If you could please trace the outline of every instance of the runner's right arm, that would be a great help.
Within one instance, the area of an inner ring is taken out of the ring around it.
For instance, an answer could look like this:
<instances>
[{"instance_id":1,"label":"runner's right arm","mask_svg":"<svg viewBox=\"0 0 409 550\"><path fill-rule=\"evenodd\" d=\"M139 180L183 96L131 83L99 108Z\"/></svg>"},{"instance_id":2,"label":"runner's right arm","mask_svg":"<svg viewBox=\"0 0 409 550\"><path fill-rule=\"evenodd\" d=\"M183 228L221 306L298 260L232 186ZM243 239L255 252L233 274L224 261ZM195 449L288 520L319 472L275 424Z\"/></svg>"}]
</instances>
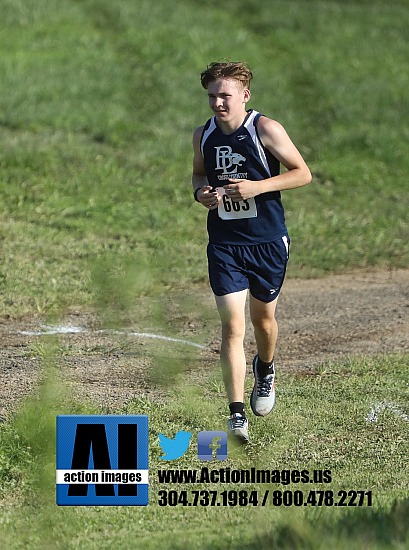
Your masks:
<instances>
[{"instance_id":1,"label":"runner's right arm","mask_svg":"<svg viewBox=\"0 0 409 550\"><path fill-rule=\"evenodd\" d=\"M193 147L194 153L193 162L192 183L194 192L198 191L196 195L198 201L210 210L217 208L221 198L216 190L215 192L208 182L204 165L200 144L201 137L203 130L203 125L195 130L193 137Z\"/></svg>"}]
</instances>

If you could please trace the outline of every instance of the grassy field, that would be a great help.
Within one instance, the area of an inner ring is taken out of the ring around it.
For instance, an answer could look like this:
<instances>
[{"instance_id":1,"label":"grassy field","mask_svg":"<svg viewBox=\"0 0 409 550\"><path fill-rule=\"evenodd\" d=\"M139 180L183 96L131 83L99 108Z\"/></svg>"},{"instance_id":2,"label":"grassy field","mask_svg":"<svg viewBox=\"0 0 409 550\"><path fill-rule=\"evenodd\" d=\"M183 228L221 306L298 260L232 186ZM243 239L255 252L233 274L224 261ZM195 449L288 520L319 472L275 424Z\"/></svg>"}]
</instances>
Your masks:
<instances>
[{"instance_id":1,"label":"grassy field","mask_svg":"<svg viewBox=\"0 0 409 550\"><path fill-rule=\"evenodd\" d=\"M244 449L230 449L228 461L204 463L197 459L194 443L181 459L167 463L162 460L157 434L164 433L170 436L181 430L197 432L203 429L224 430L224 401L219 376L208 375L206 384L200 387L180 383L169 391L165 402L159 403L143 398L135 400L115 413L148 414L150 425L150 505L145 508L108 507L60 508L54 505L55 479L55 414L99 413L97 409L73 402L63 393L53 370L58 359L50 343L43 356L48 375L37 400L28 401L12 424L6 423L0 432L1 456L1 495L3 505L0 525L3 542L9 548L140 548L261 549L277 548L340 549L406 549L409 541L407 518L409 511L407 480L407 422L400 412L387 409L379 413L376 421L369 420L372 405L390 399L403 404L407 398L407 382L408 358L396 357L352 361L315 370L315 376L305 377L280 373L278 394L280 405L271 419L251 419L252 443ZM191 500L194 491L257 490L262 495L266 490L295 491L299 490L372 491L372 507L335 508L331 507L240 506L208 507L158 506L159 490L187 490ZM155 471L170 468L199 469L204 465L211 468L260 469L331 470L332 480L330 484L307 485L298 483L281 484L160 483Z\"/></svg>"},{"instance_id":2,"label":"grassy field","mask_svg":"<svg viewBox=\"0 0 409 550\"><path fill-rule=\"evenodd\" d=\"M3 258L1 277L3 313L48 312L75 303L93 304L92 275L96 262L116 263L145 260L153 269L156 265L162 284L185 286L206 280L204 211L190 199L191 131L211 115L198 76L209 61L223 57L248 60L255 74L252 106L283 123L315 173L313 186L283 194L294 251L290 276L315 276L348 268L372 266L405 266L408 262L407 188L408 156L404 144L407 140L408 75L404 68L409 51L406 39L407 3L276 2L273 11L269 2L231 2L228 11L214 2L154 2L41 0L20 2L2 2L0 126L1 164L0 230Z\"/></svg>"},{"instance_id":3,"label":"grassy field","mask_svg":"<svg viewBox=\"0 0 409 550\"><path fill-rule=\"evenodd\" d=\"M123 326L137 313L141 325L166 323L166 315L155 306L165 292L190 305L207 280L205 213L191 198L191 132L210 116L206 96L198 76L208 62L222 58L247 60L255 75L250 106L282 122L312 169L315 182L303 189L282 194L293 248L289 277L314 277L356 268L409 266L408 197L409 77L407 72L409 7L407 1L280 1L232 0L226 5L217 1L123 0L0 0L1 21L0 44L0 236L2 259L0 270L1 315L15 317L40 313L47 319L58 319L72 307L97 308L107 324ZM278 468L332 468L335 474L331 489L374 490L373 509L293 508L160 508L156 503L158 482L151 480L151 505L144 509L111 508L61 509L54 504L54 425L56 413L99 412L58 393L53 371L59 357L52 342L39 349L47 375L42 391L14 418L0 426L0 533L8 548L288 548L408 548L407 421L388 409L377 424L365 420L372 403L388 399L407 403L407 357L366 358L324 367L311 379L282 374L281 407L273 422L255 422L254 442L246 452L229 456L229 465L238 468L276 464ZM219 380L210 377L205 388L174 383L163 404L139 399L116 413L149 413L152 433L151 467L164 468L155 439L159 431L223 429L224 399ZM199 468L193 449L177 462L177 467Z\"/></svg>"}]
</instances>

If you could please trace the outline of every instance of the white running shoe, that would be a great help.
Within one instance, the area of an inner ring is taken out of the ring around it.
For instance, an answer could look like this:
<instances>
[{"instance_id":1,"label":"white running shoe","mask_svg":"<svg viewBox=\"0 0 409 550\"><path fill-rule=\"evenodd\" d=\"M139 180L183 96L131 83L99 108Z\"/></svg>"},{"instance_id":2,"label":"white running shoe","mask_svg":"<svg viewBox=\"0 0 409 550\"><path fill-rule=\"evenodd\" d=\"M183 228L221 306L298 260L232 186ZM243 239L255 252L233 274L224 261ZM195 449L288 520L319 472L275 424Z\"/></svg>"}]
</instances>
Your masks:
<instances>
[{"instance_id":1,"label":"white running shoe","mask_svg":"<svg viewBox=\"0 0 409 550\"><path fill-rule=\"evenodd\" d=\"M233 437L236 441L242 444L245 444L249 442L248 427L248 420L243 416L239 413L235 413L230 416L228 423L228 429L229 435Z\"/></svg>"},{"instance_id":2,"label":"white running shoe","mask_svg":"<svg viewBox=\"0 0 409 550\"><path fill-rule=\"evenodd\" d=\"M253 360L253 371L255 378L255 382L250 399L250 403L253 413L258 416L266 416L271 412L275 404L275 392L274 381L275 377L274 364L273 365L272 373L264 377L259 377L257 370L258 356L256 355Z\"/></svg>"}]
</instances>

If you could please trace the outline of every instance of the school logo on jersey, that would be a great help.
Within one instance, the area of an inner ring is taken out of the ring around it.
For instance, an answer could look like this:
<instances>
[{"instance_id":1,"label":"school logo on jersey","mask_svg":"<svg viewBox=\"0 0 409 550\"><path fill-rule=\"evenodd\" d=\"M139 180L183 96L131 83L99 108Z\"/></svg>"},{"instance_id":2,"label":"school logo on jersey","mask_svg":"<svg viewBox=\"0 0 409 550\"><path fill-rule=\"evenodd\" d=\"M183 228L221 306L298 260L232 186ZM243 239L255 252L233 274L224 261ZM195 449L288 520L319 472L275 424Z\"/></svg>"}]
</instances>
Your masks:
<instances>
[{"instance_id":1,"label":"school logo on jersey","mask_svg":"<svg viewBox=\"0 0 409 550\"><path fill-rule=\"evenodd\" d=\"M216 166L215 170L221 170L222 172L218 177L219 180L225 180L233 176L237 178L246 179L247 177L247 173L238 173L238 167L241 167L247 158L238 153L234 153L231 147L227 145L220 146L215 147L216 153Z\"/></svg>"}]
</instances>

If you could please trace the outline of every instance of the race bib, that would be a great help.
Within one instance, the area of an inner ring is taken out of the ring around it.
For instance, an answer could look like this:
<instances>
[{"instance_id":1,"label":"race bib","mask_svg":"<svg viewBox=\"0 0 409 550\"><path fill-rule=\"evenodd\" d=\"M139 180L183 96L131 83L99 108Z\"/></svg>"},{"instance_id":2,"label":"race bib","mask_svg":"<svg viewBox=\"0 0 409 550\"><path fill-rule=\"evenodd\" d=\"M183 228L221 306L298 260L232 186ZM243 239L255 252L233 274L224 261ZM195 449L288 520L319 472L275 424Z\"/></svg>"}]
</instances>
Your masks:
<instances>
[{"instance_id":1,"label":"race bib","mask_svg":"<svg viewBox=\"0 0 409 550\"><path fill-rule=\"evenodd\" d=\"M231 198L228 197L224 188L220 187L216 189L221 197L218 207L218 214L221 219L226 220L231 220L257 217L257 206L254 198L233 202Z\"/></svg>"}]
</instances>

